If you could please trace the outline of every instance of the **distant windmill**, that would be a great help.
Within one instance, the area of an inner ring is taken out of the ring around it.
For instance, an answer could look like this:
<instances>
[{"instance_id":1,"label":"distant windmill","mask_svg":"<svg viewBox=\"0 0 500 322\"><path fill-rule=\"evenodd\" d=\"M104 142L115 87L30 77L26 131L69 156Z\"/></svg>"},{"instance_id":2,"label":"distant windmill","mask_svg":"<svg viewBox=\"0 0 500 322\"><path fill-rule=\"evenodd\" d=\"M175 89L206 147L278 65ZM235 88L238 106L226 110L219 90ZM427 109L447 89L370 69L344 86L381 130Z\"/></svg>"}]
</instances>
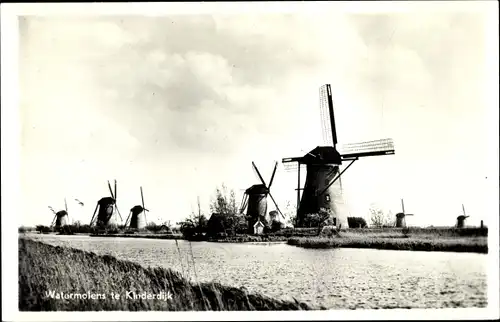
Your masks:
<instances>
[{"instance_id":1,"label":"distant windmill","mask_svg":"<svg viewBox=\"0 0 500 322\"><path fill-rule=\"evenodd\" d=\"M120 213L116 204L117 192L117 183L115 179L114 184L114 193L108 180L108 186L111 196L112 197L103 197L98 201L93 215L90 224L91 225L95 223L98 226L103 227L110 226L112 217L116 209L116 211L120 217L121 221L123 221Z\"/></svg>"},{"instance_id":2,"label":"distant windmill","mask_svg":"<svg viewBox=\"0 0 500 322\"><path fill-rule=\"evenodd\" d=\"M142 206L141 205L137 205L130 209L129 215L126 220L125 225L126 227L128 224L130 218L130 228L139 229L141 229L147 226L146 212L149 212L149 210L145 208L145 206L142 187L140 187ZM145 216L141 216L142 213Z\"/></svg>"},{"instance_id":3,"label":"distant windmill","mask_svg":"<svg viewBox=\"0 0 500 322\"><path fill-rule=\"evenodd\" d=\"M64 199L65 205L65 210L61 210L57 212L50 206L47 207L54 213L54 217L52 222L50 226L55 226L53 227L59 228L61 227L69 224L69 216L66 198Z\"/></svg>"},{"instance_id":4,"label":"distant windmill","mask_svg":"<svg viewBox=\"0 0 500 322\"><path fill-rule=\"evenodd\" d=\"M457 222L456 227L459 228L464 228L465 226L465 219L471 216L467 216L466 213L464 205L462 204L463 215L458 216L457 218Z\"/></svg>"},{"instance_id":5,"label":"distant windmill","mask_svg":"<svg viewBox=\"0 0 500 322\"><path fill-rule=\"evenodd\" d=\"M353 163L361 157L375 156L380 155L389 155L395 153L393 139L386 139L342 145L342 154L337 151L337 137L330 84L320 87L320 111L322 123L324 146L318 146L303 156L302 157L284 158L281 162L286 163L296 162L295 166L288 166L288 169L298 170L297 205L297 222L294 224L298 227L303 227L305 215L319 212L321 208L332 210L336 209L333 198L336 192L332 186ZM334 211L334 218L332 218L335 225L341 225L348 228L347 215ZM300 179L300 169L301 165L306 165L307 174L304 188L301 188ZM341 161L350 161L346 168L340 171ZM303 191L301 199L300 191Z\"/></svg>"},{"instance_id":6,"label":"distant windmill","mask_svg":"<svg viewBox=\"0 0 500 322\"><path fill-rule=\"evenodd\" d=\"M403 199L401 199L402 211L401 213L397 213L396 216L396 226L397 228L401 228L406 227L406 216L415 216L412 214L406 214L405 212L404 203Z\"/></svg>"},{"instance_id":7,"label":"distant windmill","mask_svg":"<svg viewBox=\"0 0 500 322\"><path fill-rule=\"evenodd\" d=\"M252 185L250 188L246 189L240 206L240 213L243 213L245 209L247 210L246 215L248 222L248 226L249 230L253 231L253 225L266 216L267 208L267 196L269 195L279 213L284 219L284 216L280 210L270 191L277 168L278 162L276 162L268 186L265 182L254 162L252 162L253 169L255 170L262 184Z\"/></svg>"}]
</instances>

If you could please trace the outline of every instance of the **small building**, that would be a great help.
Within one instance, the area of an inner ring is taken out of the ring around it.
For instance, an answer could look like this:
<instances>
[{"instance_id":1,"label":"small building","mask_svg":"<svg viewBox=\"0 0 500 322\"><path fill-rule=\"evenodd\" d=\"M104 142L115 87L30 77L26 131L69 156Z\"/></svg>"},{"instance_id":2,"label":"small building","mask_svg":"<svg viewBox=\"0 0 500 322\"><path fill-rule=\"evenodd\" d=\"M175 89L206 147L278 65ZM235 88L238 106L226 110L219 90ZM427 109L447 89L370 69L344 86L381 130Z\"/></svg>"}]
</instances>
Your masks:
<instances>
[{"instance_id":1,"label":"small building","mask_svg":"<svg viewBox=\"0 0 500 322\"><path fill-rule=\"evenodd\" d=\"M253 225L253 230L255 235L259 235L263 234L264 228L265 227L263 223L259 220Z\"/></svg>"}]
</instances>

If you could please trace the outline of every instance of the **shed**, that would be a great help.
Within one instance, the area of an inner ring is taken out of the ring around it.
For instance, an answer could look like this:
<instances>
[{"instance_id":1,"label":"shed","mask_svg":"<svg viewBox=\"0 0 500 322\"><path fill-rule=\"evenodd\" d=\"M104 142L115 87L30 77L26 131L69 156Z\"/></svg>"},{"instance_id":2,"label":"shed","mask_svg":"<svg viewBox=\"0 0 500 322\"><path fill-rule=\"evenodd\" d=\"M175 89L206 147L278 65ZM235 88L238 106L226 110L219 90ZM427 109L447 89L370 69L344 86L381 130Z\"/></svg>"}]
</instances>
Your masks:
<instances>
[{"instance_id":1,"label":"shed","mask_svg":"<svg viewBox=\"0 0 500 322\"><path fill-rule=\"evenodd\" d=\"M261 235L263 232L265 226L264 225L259 219L253 226L254 232L254 234L259 235Z\"/></svg>"}]
</instances>

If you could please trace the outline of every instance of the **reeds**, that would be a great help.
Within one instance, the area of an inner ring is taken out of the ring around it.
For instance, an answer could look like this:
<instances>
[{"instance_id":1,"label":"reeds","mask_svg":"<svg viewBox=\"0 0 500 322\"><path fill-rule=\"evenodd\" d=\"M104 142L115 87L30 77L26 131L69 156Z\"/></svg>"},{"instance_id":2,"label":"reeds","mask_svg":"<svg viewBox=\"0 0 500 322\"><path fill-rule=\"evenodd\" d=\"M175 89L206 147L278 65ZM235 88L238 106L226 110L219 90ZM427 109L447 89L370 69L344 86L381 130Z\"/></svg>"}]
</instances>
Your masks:
<instances>
[{"instance_id":1,"label":"reeds","mask_svg":"<svg viewBox=\"0 0 500 322\"><path fill-rule=\"evenodd\" d=\"M257 294L248 294L244 290L215 283L204 283L194 284L183 278L180 274L169 269L154 267L145 268L138 264L117 259L109 255L99 256L94 253L70 248L49 245L21 237L19 241L19 311L169 311L230 310L234 311L247 310L307 310L312 309L307 304L296 302L288 302ZM97 294L102 296L98 299L57 299L47 296L51 292L73 294ZM151 294L172 293L172 299L127 299L127 293L132 291L138 294L145 292ZM111 296L118 293L119 298Z\"/></svg>"}]
</instances>

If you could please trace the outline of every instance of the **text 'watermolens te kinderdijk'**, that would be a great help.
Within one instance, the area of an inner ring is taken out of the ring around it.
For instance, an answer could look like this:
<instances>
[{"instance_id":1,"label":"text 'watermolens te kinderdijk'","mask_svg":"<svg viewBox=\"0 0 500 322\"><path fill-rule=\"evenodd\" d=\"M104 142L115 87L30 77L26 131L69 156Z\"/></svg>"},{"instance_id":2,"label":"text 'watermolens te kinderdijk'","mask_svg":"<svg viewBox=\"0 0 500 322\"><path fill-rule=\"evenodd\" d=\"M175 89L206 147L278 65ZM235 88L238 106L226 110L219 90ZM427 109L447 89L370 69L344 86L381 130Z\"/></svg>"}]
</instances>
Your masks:
<instances>
[{"instance_id":1,"label":"text 'watermolens te kinderdijk'","mask_svg":"<svg viewBox=\"0 0 500 322\"><path fill-rule=\"evenodd\" d=\"M169 291L160 291L159 293L155 294L144 292L137 293L133 291L126 292L125 294L116 293L112 292L108 294L100 293L93 293L89 292L83 293L74 293L58 292L51 290L46 292L46 297L61 300L69 300L84 299L100 300L111 299L118 300L122 299L131 300L160 300L165 301L172 300L172 293Z\"/></svg>"}]
</instances>

